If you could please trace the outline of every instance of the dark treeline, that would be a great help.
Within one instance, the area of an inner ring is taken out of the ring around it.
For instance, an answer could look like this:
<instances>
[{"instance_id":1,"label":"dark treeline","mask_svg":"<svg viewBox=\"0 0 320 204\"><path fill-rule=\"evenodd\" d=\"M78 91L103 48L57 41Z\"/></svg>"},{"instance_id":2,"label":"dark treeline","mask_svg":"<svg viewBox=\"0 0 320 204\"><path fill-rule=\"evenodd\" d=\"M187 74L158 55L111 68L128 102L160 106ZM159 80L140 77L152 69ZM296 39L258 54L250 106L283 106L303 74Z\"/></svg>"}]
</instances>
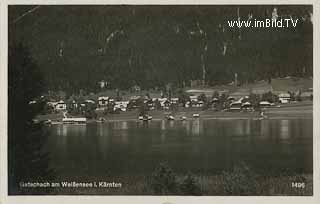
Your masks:
<instances>
[{"instance_id":1,"label":"dark treeline","mask_svg":"<svg viewBox=\"0 0 320 204\"><path fill-rule=\"evenodd\" d=\"M43 193L47 192L48 188L41 192L36 188L32 189L19 186L20 182L49 182L54 178L55 172L49 166L49 155L44 148L48 136L46 131L44 131L43 125L34 123L33 120L38 113L43 109L44 103L39 103L35 106L30 106L28 102L37 97L45 91L45 87L43 78L39 68L32 58L28 49L21 44L10 44L8 52L8 125L8 191L10 195L16 194L35 193Z\"/></svg>"},{"instance_id":2,"label":"dark treeline","mask_svg":"<svg viewBox=\"0 0 320 204\"><path fill-rule=\"evenodd\" d=\"M201 80L203 76L203 66L205 70L205 81L206 85L229 83L233 80L234 74L238 74L240 83L252 82L258 80L290 75L295 76L312 76L312 53L313 45L312 6L267 6L42 6L22 18L18 17L35 6L9 6L9 30L10 41L22 41L27 44L45 76L45 80L49 90L64 90L70 93L77 93L81 89L88 91L98 91L98 81L104 80L110 82L110 88L126 89L135 85L139 85L144 89L163 87L170 82L177 87L182 87L190 85L190 80ZM281 28L229 28L227 20L245 20L249 18L262 20L267 18L271 19L275 8L278 19L289 18L298 19L297 27Z\"/></svg>"}]
</instances>

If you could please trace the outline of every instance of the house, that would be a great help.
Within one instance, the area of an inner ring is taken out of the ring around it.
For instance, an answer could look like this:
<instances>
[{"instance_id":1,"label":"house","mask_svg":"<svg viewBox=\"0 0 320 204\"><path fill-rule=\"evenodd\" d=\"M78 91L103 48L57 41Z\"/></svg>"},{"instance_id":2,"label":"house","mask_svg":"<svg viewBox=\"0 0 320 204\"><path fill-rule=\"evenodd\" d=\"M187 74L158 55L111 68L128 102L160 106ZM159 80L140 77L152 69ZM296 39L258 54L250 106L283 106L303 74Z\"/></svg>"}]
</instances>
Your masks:
<instances>
[{"instance_id":1,"label":"house","mask_svg":"<svg viewBox=\"0 0 320 204\"><path fill-rule=\"evenodd\" d=\"M168 100L170 99L165 98L158 98L158 102L159 101L162 108L167 110L167 108L168 110L171 104L172 103Z\"/></svg>"},{"instance_id":2,"label":"house","mask_svg":"<svg viewBox=\"0 0 320 204\"><path fill-rule=\"evenodd\" d=\"M210 102L211 108L216 109L217 109L218 105L219 105L219 101L221 101L217 98L216 97L212 98L212 100Z\"/></svg>"},{"instance_id":3,"label":"house","mask_svg":"<svg viewBox=\"0 0 320 204\"><path fill-rule=\"evenodd\" d=\"M241 105L241 109L249 111L253 111L253 105L248 101L246 102Z\"/></svg>"},{"instance_id":4,"label":"house","mask_svg":"<svg viewBox=\"0 0 320 204\"><path fill-rule=\"evenodd\" d=\"M260 107L263 108L270 107L271 105L271 103L267 101L261 101L259 104Z\"/></svg>"},{"instance_id":5,"label":"house","mask_svg":"<svg viewBox=\"0 0 320 204\"><path fill-rule=\"evenodd\" d=\"M171 98L170 100L172 104L178 104L179 100L179 98Z\"/></svg>"},{"instance_id":6,"label":"house","mask_svg":"<svg viewBox=\"0 0 320 204\"><path fill-rule=\"evenodd\" d=\"M102 96L98 97L98 105L101 107L107 106L109 98L110 97L105 96Z\"/></svg>"},{"instance_id":7,"label":"house","mask_svg":"<svg viewBox=\"0 0 320 204\"><path fill-rule=\"evenodd\" d=\"M291 97L289 93L281 93L277 96L279 97L279 102L282 103L289 103L291 99Z\"/></svg>"},{"instance_id":8,"label":"house","mask_svg":"<svg viewBox=\"0 0 320 204\"><path fill-rule=\"evenodd\" d=\"M160 101L161 106L163 106L164 102L168 100L167 98L158 98L159 103Z\"/></svg>"},{"instance_id":9,"label":"house","mask_svg":"<svg viewBox=\"0 0 320 204\"><path fill-rule=\"evenodd\" d=\"M56 103L54 107L56 109L54 110L61 111L68 109L67 108L67 107L66 103L62 100L60 100L60 101Z\"/></svg>"},{"instance_id":10,"label":"house","mask_svg":"<svg viewBox=\"0 0 320 204\"><path fill-rule=\"evenodd\" d=\"M67 101L67 108L69 109L73 109L71 110L78 108L78 103L76 103L76 101L71 99Z\"/></svg>"},{"instance_id":11,"label":"house","mask_svg":"<svg viewBox=\"0 0 320 204\"><path fill-rule=\"evenodd\" d=\"M215 97L215 99L214 97L211 101L211 103L218 103L219 101L219 99Z\"/></svg>"},{"instance_id":12,"label":"house","mask_svg":"<svg viewBox=\"0 0 320 204\"><path fill-rule=\"evenodd\" d=\"M168 100L167 100L163 102L163 107L166 111L167 110L170 108L171 102Z\"/></svg>"},{"instance_id":13,"label":"house","mask_svg":"<svg viewBox=\"0 0 320 204\"><path fill-rule=\"evenodd\" d=\"M116 101L115 103L114 110L119 109L122 111L126 111L127 109L128 103L129 105L129 101Z\"/></svg>"},{"instance_id":14,"label":"house","mask_svg":"<svg viewBox=\"0 0 320 204\"><path fill-rule=\"evenodd\" d=\"M132 101L136 101L140 99L142 97L140 96L131 96L129 100Z\"/></svg>"},{"instance_id":15,"label":"house","mask_svg":"<svg viewBox=\"0 0 320 204\"><path fill-rule=\"evenodd\" d=\"M240 111L242 107L242 103L239 101L234 101L236 102L232 102L230 105L229 110L232 111Z\"/></svg>"},{"instance_id":16,"label":"house","mask_svg":"<svg viewBox=\"0 0 320 204\"><path fill-rule=\"evenodd\" d=\"M149 110L154 110L155 108L155 104L156 100L150 99L145 102L145 103Z\"/></svg>"},{"instance_id":17,"label":"house","mask_svg":"<svg viewBox=\"0 0 320 204\"><path fill-rule=\"evenodd\" d=\"M204 102L200 100L199 102L198 100L197 107L203 107L204 106Z\"/></svg>"},{"instance_id":18,"label":"house","mask_svg":"<svg viewBox=\"0 0 320 204\"><path fill-rule=\"evenodd\" d=\"M204 101L200 100L192 100L194 101L189 101L191 102L187 104L190 106L191 104L191 107L197 107L197 108L205 106L204 105Z\"/></svg>"},{"instance_id":19,"label":"house","mask_svg":"<svg viewBox=\"0 0 320 204\"><path fill-rule=\"evenodd\" d=\"M190 97L190 101L193 102L198 102L198 96L193 95L191 96Z\"/></svg>"},{"instance_id":20,"label":"house","mask_svg":"<svg viewBox=\"0 0 320 204\"><path fill-rule=\"evenodd\" d=\"M164 109L169 109L169 108L171 104L170 100L166 98L158 98L158 100L160 104L160 106Z\"/></svg>"},{"instance_id":21,"label":"house","mask_svg":"<svg viewBox=\"0 0 320 204\"><path fill-rule=\"evenodd\" d=\"M230 96L226 99L231 102L234 101L235 101L235 97L231 96Z\"/></svg>"}]
</instances>

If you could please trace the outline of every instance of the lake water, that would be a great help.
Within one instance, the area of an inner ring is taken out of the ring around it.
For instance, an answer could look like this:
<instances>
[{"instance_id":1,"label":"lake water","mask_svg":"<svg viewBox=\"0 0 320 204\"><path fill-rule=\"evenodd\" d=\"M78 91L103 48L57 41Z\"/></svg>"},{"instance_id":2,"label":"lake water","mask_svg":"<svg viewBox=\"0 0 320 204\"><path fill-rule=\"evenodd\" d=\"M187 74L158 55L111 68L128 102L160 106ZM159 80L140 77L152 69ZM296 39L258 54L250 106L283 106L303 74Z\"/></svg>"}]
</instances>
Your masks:
<instances>
[{"instance_id":1,"label":"lake water","mask_svg":"<svg viewBox=\"0 0 320 204\"><path fill-rule=\"evenodd\" d=\"M166 161L178 173L188 172L213 174L229 169L238 162L244 161L257 172L280 172L284 170L300 173L312 173L313 166L312 151L313 124L311 119L269 120L205 120L197 119L189 121L153 121L149 122L131 121L96 123L84 125L56 125L49 127L50 133L47 148L51 156L51 166L55 168L60 178L72 176L85 177L97 177L105 175L150 175L156 166L162 161Z\"/></svg>"}]
</instances>

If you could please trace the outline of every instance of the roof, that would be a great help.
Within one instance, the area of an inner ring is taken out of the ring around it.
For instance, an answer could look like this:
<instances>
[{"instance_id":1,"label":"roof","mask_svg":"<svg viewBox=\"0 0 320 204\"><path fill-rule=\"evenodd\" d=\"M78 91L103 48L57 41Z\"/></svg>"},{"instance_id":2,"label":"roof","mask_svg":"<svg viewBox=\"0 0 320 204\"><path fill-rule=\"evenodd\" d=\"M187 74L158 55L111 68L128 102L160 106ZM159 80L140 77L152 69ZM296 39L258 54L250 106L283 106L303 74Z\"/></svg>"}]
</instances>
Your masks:
<instances>
[{"instance_id":1,"label":"roof","mask_svg":"<svg viewBox=\"0 0 320 204\"><path fill-rule=\"evenodd\" d=\"M281 93L277 96L279 97L284 98L290 98L290 94L288 93Z\"/></svg>"},{"instance_id":2,"label":"roof","mask_svg":"<svg viewBox=\"0 0 320 204\"><path fill-rule=\"evenodd\" d=\"M231 106L234 105L241 105L241 102L240 101L236 101L230 104Z\"/></svg>"},{"instance_id":3,"label":"roof","mask_svg":"<svg viewBox=\"0 0 320 204\"><path fill-rule=\"evenodd\" d=\"M130 100L136 100L140 98L140 96L132 96L131 95Z\"/></svg>"},{"instance_id":4,"label":"roof","mask_svg":"<svg viewBox=\"0 0 320 204\"><path fill-rule=\"evenodd\" d=\"M110 98L107 96L102 96L98 97L98 100L108 100Z\"/></svg>"},{"instance_id":5,"label":"roof","mask_svg":"<svg viewBox=\"0 0 320 204\"><path fill-rule=\"evenodd\" d=\"M249 102L245 102L245 103L241 105L243 106L249 106L253 105Z\"/></svg>"},{"instance_id":6,"label":"roof","mask_svg":"<svg viewBox=\"0 0 320 204\"><path fill-rule=\"evenodd\" d=\"M95 103L95 101L93 100L87 99L89 100L85 100L85 102L90 103Z\"/></svg>"}]
</instances>

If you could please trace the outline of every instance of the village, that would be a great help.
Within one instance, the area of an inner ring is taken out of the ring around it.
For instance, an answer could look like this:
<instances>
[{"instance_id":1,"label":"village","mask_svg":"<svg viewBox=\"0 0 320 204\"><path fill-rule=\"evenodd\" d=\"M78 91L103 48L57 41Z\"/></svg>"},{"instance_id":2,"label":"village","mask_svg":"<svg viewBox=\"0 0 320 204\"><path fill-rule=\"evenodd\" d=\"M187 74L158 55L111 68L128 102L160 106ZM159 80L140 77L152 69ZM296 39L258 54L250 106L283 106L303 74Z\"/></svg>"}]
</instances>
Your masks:
<instances>
[{"instance_id":1,"label":"village","mask_svg":"<svg viewBox=\"0 0 320 204\"><path fill-rule=\"evenodd\" d=\"M54 99L43 96L42 99L46 103L44 112L36 119L39 121L50 122L54 121L58 122L64 121L69 123L93 121L102 122L109 120L149 120L154 119L185 120L189 118L210 118L229 117L233 118L241 113L241 117L245 118L250 117L266 118L267 110L275 110L295 104L303 104L298 107L305 107L305 103L312 110L313 91L312 86L312 80L288 77L280 79L273 79L271 84L261 81L254 84L243 86L235 86L232 84L213 87L199 88L191 88L183 90L149 91L141 90L139 86L135 86L132 90L128 91L109 90L103 91L97 94L92 93L84 96L78 97L72 96L68 98L64 97ZM29 102L36 105L37 100ZM302 109L304 115L306 109ZM83 118L81 121L75 118ZM292 109L296 112L296 108Z\"/></svg>"}]
</instances>

